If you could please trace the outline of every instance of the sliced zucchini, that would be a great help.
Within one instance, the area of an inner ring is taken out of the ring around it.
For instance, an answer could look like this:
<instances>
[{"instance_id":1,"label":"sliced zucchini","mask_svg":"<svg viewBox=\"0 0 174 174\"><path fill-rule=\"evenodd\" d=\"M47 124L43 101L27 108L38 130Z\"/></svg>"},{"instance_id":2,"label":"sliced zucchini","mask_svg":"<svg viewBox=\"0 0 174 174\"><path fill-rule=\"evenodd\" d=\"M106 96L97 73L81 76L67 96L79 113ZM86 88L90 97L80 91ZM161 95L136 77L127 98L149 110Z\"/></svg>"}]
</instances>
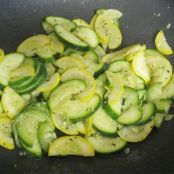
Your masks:
<instances>
[{"instance_id":1,"label":"sliced zucchini","mask_svg":"<svg viewBox=\"0 0 174 174\"><path fill-rule=\"evenodd\" d=\"M141 104L145 102L143 101L146 101L147 94L147 90L145 89L141 89L143 90L139 90L137 91L139 98L139 100Z\"/></svg>"},{"instance_id":2,"label":"sliced zucchini","mask_svg":"<svg viewBox=\"0 0 174 174\"><path fill-rule=\"evenodd\" d=\"M61 115L67 119L71 120L71 121L75 122L88 117L94 113L95 113L98 108L99 108L100 104L100 97L98 95L94 95L88 102L82 102L78 99L75 99L71 96L65 99L58 105L57 104L58 109L53 111L58 115ZM67 106L71 106L70 108Z\"/></svg>"},{"instance_id":3,"label":"sliced zucchini","mask_svg":"<svg viewBox=\"0 0 174 174\"><path fill-rule=\"evenodd\" d=\"M76 23L77 27L80 26L89 27L90 29L90 26L85 20L81 19L73 19L73 22Z\"/></svg>"},{"instance_id":4,"label":"sliced zucchini","mask_svg":"<svg viewBox=\"0 0 174 174\"><path fill-rule=\"evenodd\" d=\"M69 46L69 47L74 48L81 50L88 50L88 45L84 42L82 41L72 33L68 31L61 26L60 25L56 25L55 28L55 32L59 39Z\"/></svg>"},{"instance_id":5,"label":"sliced zucchini","mask_svg":"<svg viewBox=\"0 0 174 174\"><path fill-rule=\"evenodd\" d=\"M50 40L51 43L49 44L52 45L53 48L56 53L61 54L64 52L64 44L63 46L62 42L59 41L58 38L55 33L50 33L48 36Z\"/></svg>"},{"instance_id":6,"label":"sliced zucchini","mask_svg":"<svg viewBox=\"0 0 174 174\"><path fill-rule=\"evenodd\" d=\"M141 119L137 122L137 125L142 125L147 123L151 121L153 116L154 116L156 107L155 106L153 103L146 103L142 105L142 115Z\"/></svg>"},{"instance_id":7,"label":"sliced zucchini","mask_svg":"<svg viewBox=\"0 0 174 174\"><path fill-rule=\"evenodd\" d=\"M24 98L17 93L12 89L10 87L6 87L3 92L2 95L1 101L2 103L3 108L6 114L11 118L15 117L24 107L26 104L26 102Z\"/></svg>"},{"instance_id":8,"label":"sliced zucchini","mask_svg":"<svg viewBox=\"0 0 174 174\"><path fill-rule=\"evenodd\" d=\"M49 24L53 26L58 25L60 25L64 28L69 31L71 31L76 28L76 24L68 19L66 18L55 16L47 16L46 18L45 16L45 21Z\"/></svg>"},{"instance_id":9,"label":"sliced zucchini","mask_svg":"<svg viewBox=\"0 0 174 174\"><path fill-rule=\"evenodd\" d=\"M50 24L45 21L42 21L41 25L42 25L43 30L48 34L54 32L54 27Z\"/></svg>"},{"instance_id":10,"label":"sliced zucchini","mask_svg":"<svg viewBox=\"0 0 174 174\"><path fill-rule=\"evenodd\" d=\"M49 76L55 73L56 69L52 64L53 63L46 63L45 65L47 73L47 76Z\"/></svg>"},{"instance_id":11,"label":"sliced zucchini","mask_svg":"<svg viewBox=\"0 0 174 174\"><path fill-rule=\"evenodd\" d=\"M96 91L96 83L94 78L93 77L87 70L78 68L72 68L70 69L69 69L63 73L61 77L61 81L63 82L74 79L78 79L82 80L86 83L86 87L85 90L84 90L79 94L79 98L83 101L87 101L94 96L94 95Z\"/></svg>"},{"instance_id":12,"label":"sliced zucchini","mask_svg":"<svg viewBox=\"0 0 174 174\"><path fill-rule=\"evenodd\" d=\"M163 112L168 113L170 109L172 102L172 100L166 99L162 99L164 100L160 100L154 101L155 104L158 112Z\"/></svg>"},{"instance_id":13,"label":"sliced zucchini","mask_svg":"<svg viewBox=\"0 0 174 174\"><path fill-rule=\"evenodd\" d=\"M144 52L142 51L138 52L137 52L134 57L132 63L132 67L135 73L144 80L146 84L149 84L150 82L150 72L148 67L146 61L144 54Z\"/></svg>"},{"instance_id":14,"label":"sliced zucchini","mask_svg":"<svg viewBox=\"0 0 174 174\"><path fill-rule=\"evenodd\" d=\"M101 98L102 100L105 92L105 84L107 80L107 77L105 73L103 74L101 74L96 80L96 92Z\"/></svg>"},{"instance_id":15,"label":"sliced zucchini","mask_svg":"<svg viewBox=\"0 0 174 174\"><path fill-rule=\"evenodd\" d=\"M140 107L138 106L140 105L131 105L129 108L118 117L117 122L124 125L129 125L133 124L137 122L141 119L142 115L142 111Z\"/></svg>"},{"instance_id":16,"label":"sliced zucchini","mask_svg":"<svg viewBox=\"0 0 174 174\"><path fill-rule=\"evenodd\" d=\"M48 153L48 156L62 156L71 155L88 156L94 156L95 154L93 146L89 143L86 139L79 136L64 136L62 137L57 139L53 141L50 145Z\"/></svg>"},{"instance_id":17,"label":"sliced zucchini","mask_svg":"<svg viewBox=\"0 0 174 174\"><path fill-rule=\"evenodd\" d=\"M83 26L79 26L73 31L73 35L74 34L80 39L89 45L90 47L95 48L98 44L99 43L98 38L96 34L93 30L88 27Z\"/></svg>"},{"instance_id":18,"label":"sliced zucchini","mask_svg":"<svg viewBox=\"0 0 174 174\"><path fill-rule=\"evenodd\" d=\"M109 69L112 72L116 73L120 73L123 83L123 85L129 87L139 90L139 89L143 89L144 87L144 80L139 77L133 72L131 68L131 64L129 62L122 60L118 61L116 61L110 64Z\"/></svg>"},{"instance_id":19,"label":"sliced zucchini","mask_svg":"<svg viewBox=\"0 0 174 174\"><path fill-rule=\"evenodd\" d=\"M98 16L96 13L92 18L90 22L90 26L94 31L95 29L95 22Z\"/></svg>"},{"instance_id":20,"label":"sliced zucchini","mask_svg":"<svg viewBox=\"0 0 174 174\"><path fill-rule=\"evenodd\" d=\"M103 107L107 114L111 116L113 119L117 118L121 111L121 107L123 92L123 85L122 80L120 74L113 74L112 72L108 71L106 73L108 80L109 84L106 88L106 92L104 96L104 98Z\"/></svg>"},{"instance_id":21,"label":"sliced zucchini","mask_svg":"<svg viewBox=\"0 0 174 174\"><path fill-rule=\"evenodd\" d=\"M174 96L174 74L172 74L172 76L170 80L166 86L162 88L162 91L160 97L162 99L172 99Z\"/></svg>"},{"instance_id":22,"label":"sliced zucchini","mask_svg":"<svg viewBox=\"0 0 174 174\"><path fill-rule=\"evenodd\" d=\"M67 70L71 68L76 68L74 67L79 68L85 68L85 67L81 60L78 59L74 57L70 56L64 56L66 57L62 57L54 62L52 63L58 68L58 72L61 74L65 72Z\"/></svg>"},{"instance_id":23,"label":"sliced zucchini","mask_svg":"<svg viewBox=\"0 0 174 174\"><path fill-rule=\"evenodd\" d=\"M17 51L17 52L22 53L29 57L32 56L34 56L37 49L50 44L50 40L48 36L43 34L37 34L39 35L35 35L30 37L26 39L18 46Z\"/></svg>"},{"instance_id":24,"label":"sliced zucchini","mask_svg":"<svg viewBox=\"0 0 174 174\"><path fill-rule=\"evenodd\" d=\"M46 69L44 64L38 61L36 61L36 72L34 77L25 77L21 79L17 80L19 79L10 82L10 86L16 91L21 94L22 94L28 93L34 90L40 86L45 80L47 76L47 74Z\"/></svg>"},{"instance_id":25,"label":"sliced zucchini","mask_svg":"<svg viewBox=\"0 0 174 174\"><path fill-rule=\"evenodd\" d=\"M112 153L120 150L124 148L127 143L127 142L119 137L111 137L103 136L98 134L93 136L87 137L86 137L88 141L92 144L96 152L104 154L107 153Z\"/></svg>"},{"instance_id":26,"label":"sliced zucchini","mask_svg":"<svg viewBox=\"0 0 174 174\"><path fill-rule=\"evenodd\" d=\"M1 116L0 119L0 146L4 147L5 148L10 150L14 149L14 143L11 133L12 133L11 124L11 119L10 119L6 116Z\"/></svg>"},{"instance_id":27,"label":"sliced zucchini","mask_svg":"<svg viewBox=\"0 0 174 174\"><path fill-rule=\"evenodd\" d=\"M151 84L158 83L162 83L162 86L164 86L170 81L172 74L172 66L168 60L162 55L156 51L154 50L146 50L145 53L146 60L147 64L150 69L151 77Z\"/></svg>"},{"instance_id":28,"label":"sliced zucchini","mask_svg":"<svg viewBox=\"0 0 174 174\"><path fill-rule=\"evenodd\" d=\"M0 63L0 83L5 86L7 85L10 78L10 73L21 65L24 59L24 55L19 53L12 53L5 55L4 61L3 59Z\"/></svg>"},{"instance_id":29,"label":"sliced zucchini","mask_svg":"<svg viewBox=\"0 0 174 174\"><path fill-rule=\"evenodd\" d=\"M38 140L37 134L38 128L39 123L41 123L47 120L49 117L47 106L46 107L45 103L37 103L33 105L29 105L21 114L21 116L17 124L17 131L20 138L26 145L32 147L36 141L37 140ZM47 109L47 112L41 111L46 109ZM43 107L45 108L40 108Z\"/></svg>"},{"instance_id":30,"label":"sliced zucchini","mask_svg":"<svg viewBox=\"0 0 174 174\"><path fill-rule=\"evenodd\" d=\"M132 142L133 143L143 141L150 133L154 125L154 122L152 121L144 125L140 126L129 126L121 128L118 132L118 135L124 140L128 142Z\"/></svg>"},{"instance_id":31,"label":"sliced zucchini","mask_svg":"<svg viewBox=\"0 0 174 174\"><path fill-rule=\"evenodd\" d=\"M40 59L42 61L45 63L53 62L54 61L54 57L57 53L53 45L45 45L45 46L38 48L35 53Z\"/></svg>"},{"instance_id":32,"label":"sliced zucchini","mask_svg":"<svg viewBox=\"0 0 174 174\"><path fill-rule=\"evenodd\" d=\"M28 146L27 143L26 145L24 141L23 143L23 140L19 138L20 145L23 150L28 154L33 157L37 159L41 159L42 155L42 150L38 141L38 139L35 139L35 140L32 146Z\"/></svg>"},{"instance_id":33,"label":"sliced zucchini","mask_svg":"<svg viewBox=\"0 0 174 174\"><path fill-rule=\"evenodd\" d=\"M160 98L162 91L161 83L156 83L152 85L151 85L148 90L147 92L147 96L146 100L149 102L152 102L156 100L160 99Z\"/></svg>"},{"instance_id":34,"label":"sliced zucchini","mask_svg":"<svg viewBox=\"0 0 174 174\"><path fill-rule=\"evenodd\" d=\"M124 86L123 90L124 92L124 93L122 97L123 101L122 106L122 112L128 109L131 105L135 105L139 104L139 99L138 94L136 90L132 88Z\"/></svg>"},{"instance_id":35,"label":"sliced zucchini","mask_svg":"<svg viewBox=\"0 0 174 174\"><path fill-rule=\"evenodd\" d=\"M48 152L49 146L52 141L56 138L55 128L52 122L51 123L51 119L50 121L46 121L40 124L38 128L38 139L42 149L46 152Z\"/></svg>"},{"instance_id":36,"label":"sliced zucchini","mask_svg":"<svg viewBox=\"0 0 174 174\"><path fill-rule=\"evenodd\" d=\"M158 50L159 51L163 54L165 55L169 55L173 54L173 50L172 49L167 42L167 41L164 34L163 30L160 30L157 34L156 38L155 39L155 45Z\"/></svg>"},{"instance_id":37,"label":"sliced zucchini","mask_svg":"<svg viewBox=\"0 0 174 174\"><path fill-rule=\"evenodd\" d=\"M10 77L12 78L16 78L28 76L34 76L35 75L35 71L33 66L29 65L21 65L20 67L16 69L11 72L10 73Z\"/></svg>"},{"instance_id":38,"label":"sliced zucchini","mask_svg":"<svg viewBox=\"0 0 174 174\"><path fill-rule=\"evenodd\" d=\"M107 114L102 108L101 106L97 111L98 112L96 112L92 115L93 125L96 129L105 134L116 134L118 127L118 125L115 120L114 120L109 116Z\"/></svg>"},{"instance_id":39,"label":"sliced zucchini","mask_svg":"<svg viewBox=\"0 0 174 174\"><path fill-rule=\"evenodd\" d=\"M99 45L98 44L94 50L98 57L101 58L102 57L106 54L104 49Z\"/></svg>"},{"instance_id":40,"label":"sliced zucchini","mask_svg":"<svg viewBox=\"0 0 174 174\"><path fill-rule=\"evenodd\" d=\"M106 54L106 55L102 57L101 62L106 62L111 63L118 60L125 59L129 56L129 57L133 57L136 52L142 49L142 46L139 44L134 44L136 45L132 45L127 47L115 52L108 54Z\"/></svg>"},{"instance_id":41,"label":"sliced zucchini","mask_svg":"<svg viewBox=\"0 0 174 174\"><path fill-rule=\"evenodd\" d=\"M53 74L47 78L45 82L39 86L36 90L40 92L44 92L53 90L59 83L60 81L60 77L59 73L55 73Z\"/></svg>"},{"instance_id":42,"label":"sliced zucchini","mask_svg":"<svg viewBox=\"0 0 174 174\"><path fill-rule=\"evenodd\" d=\"M74 96L80 92L81 91L85 89L85 83L81 80L72 80L65 82L57 87L57 88L54 89L49 98L48 103L50 108L52 112L57 109L57 107L61 101L62 101L66 98L71 97L69 96Z\"/></svg>"},{"instance_id":43,"label":"sliced zucchini","mask_svg":"<svg viewBox=\"0 0 174 174\"><path fill-rule=\"evenodd\" d=\"M112 30L113 30L115 34L116 33L118 34L116 30L114 29L117 28L119 28L115 25L114 21L119 19L122 15L122 13L118 11L113 9L108 9L110 10L105 10L100 13L97 17L95 21L95 30L97 34L102 42L102 43L107 44L108 44L109 40L110 40L112 35L110 35ZM115 48L117 47L115 44ZM115 28L113 28L114 26Z\"/></svg>"}]
</instances>

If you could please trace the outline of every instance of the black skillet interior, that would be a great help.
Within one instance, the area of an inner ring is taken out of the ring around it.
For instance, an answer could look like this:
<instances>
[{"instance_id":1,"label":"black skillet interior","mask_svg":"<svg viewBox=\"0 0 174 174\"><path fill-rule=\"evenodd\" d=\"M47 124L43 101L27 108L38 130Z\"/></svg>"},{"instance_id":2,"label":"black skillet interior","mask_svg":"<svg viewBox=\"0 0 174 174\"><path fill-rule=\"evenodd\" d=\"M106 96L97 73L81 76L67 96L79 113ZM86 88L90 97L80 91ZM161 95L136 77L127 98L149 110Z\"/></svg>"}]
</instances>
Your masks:
<instances>
[{"instance_id":1,"label":"black skillet interior","mask_svg":"<svg viewBox=\"0 0 174 174\"><path fill-rule=\"evenodd\" d=\"M4 48L6 52L13 51L20 42L27 37L34 34L43 32L40 23L43 17L47 15L56 15L71 18L83 18L89 21L96 8L115 8L122 11L125 14L121 20L121 26L123 33L123 46L135 43L145 43L149 47L154 47L153 38L154 40L154 34L160 29L164 29L168 23L171 23L171 28L166 31L167 38L171 46L174 48L174 1L170 0L117 0L27 0L0 0L0 47ZM116 154L106 155L98 155L94 158L69 157L61 158L49 158L46 156L40 160L35 160L28 157L23 157L19 155L19 149L11 152L0 148L0 174L20 173L31 174L42 173L53 174L64 173L68 174L95 173L125 173L151 173L155 174L164 173L174 173L174 167L173 163L174 159L174 121L164 123L160 130L154 130L148 139L141 143L130 145L130 153L126 154L122 152Z\"/></svg>"}]
</instances>

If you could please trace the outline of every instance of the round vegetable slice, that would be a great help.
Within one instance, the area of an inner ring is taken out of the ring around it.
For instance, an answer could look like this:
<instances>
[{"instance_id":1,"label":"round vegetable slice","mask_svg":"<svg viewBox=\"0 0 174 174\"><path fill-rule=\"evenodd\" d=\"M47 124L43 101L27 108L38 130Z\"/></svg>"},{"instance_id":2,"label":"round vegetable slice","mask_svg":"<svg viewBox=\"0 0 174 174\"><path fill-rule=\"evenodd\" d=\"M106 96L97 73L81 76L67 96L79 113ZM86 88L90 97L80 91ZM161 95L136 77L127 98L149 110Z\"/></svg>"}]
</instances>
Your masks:
<instances>
[{"instance_id":1,"label":"round vegetable slice","mask_svg":"<svg viewBox=\"0 0 174 174\"><path fill-rule=\"evenodd\" d=\"M172 49L167 42L167 41L164 34L163 30L160 30L157 34L155 39L155 43L156 47L158 50L159 51L163 54L165 55L169 55L173 54L173 50Z\"/></svg>"},{"instance_id":2,"label":"round vegetable slice","mask_svg":"<svg viewBox=\"0 0 174 174\"><path fill-rule=\"evenodd\" d=\"M90 27L90 26L85 20L81 19L73 19L73 22L76 23L77 26L83 26L91 28Z\"/></svg>"}]
</instances>

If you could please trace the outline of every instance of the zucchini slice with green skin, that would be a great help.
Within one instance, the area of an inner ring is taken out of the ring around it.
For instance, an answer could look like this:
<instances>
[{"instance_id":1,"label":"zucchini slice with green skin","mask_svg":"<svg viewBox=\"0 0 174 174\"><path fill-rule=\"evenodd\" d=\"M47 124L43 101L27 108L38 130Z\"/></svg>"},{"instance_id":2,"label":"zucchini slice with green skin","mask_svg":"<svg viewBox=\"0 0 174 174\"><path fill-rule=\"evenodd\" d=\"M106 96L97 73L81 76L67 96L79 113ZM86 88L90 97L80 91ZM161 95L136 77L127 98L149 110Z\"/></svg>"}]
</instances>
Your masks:
<instances>
[{"instance_id":1,"label":"zucchini slice with green skin","mask_svg":"<svg viewBox=\"0 0 174 174\"><path fill-rule=\"evenodd\" d=\"M48 155L49 156L64 156L71 155L88 156L94 156L95 154L93 146L89 143L86 139L79 136L64 136L60 138L58 138L51 143L49 148Z\"/></svg>"},{"instance_id":2,"label":"zucchini slice with green skin","mask_svg":"<svg viewBox=\"0 0 174 174\"><path fill-rule=\"evenodd\" d=\"M145 53L146 61L148 66L150 70L151 78L151 84L157 83L161 83L163 87L169 82L172 76L172 66L169 61L165 57L155 50L146 50Z\"/></svg>"},{"instance_id":3,"label":"zucchini slice with green skin","mask_svg":"<svg viewBox=\"0 0 174 174\"><path fill-rule=\"evenodd\" d=\"M12 133L11 124L11 119L6 116L1 116L0 119L0 146L4 147L5 148L10 150L14 149L14 143L11 133Z\"/></svg>"},{"instance_id":4,"label":"zucchini slice with green skin","mask_svg":"<svg viewBox=\"0 0 174 174\"><path fill-rule=\"evenodd\" d=\"M132 88L124 86L123 90L124 92L123 96L122 97L123 100L122 109L121 108L122 112L126 110L132 105L140 104L139 103L139 99L138 94L136 90Z\"/></svg>"},{"instance_id":5,"label":"zucchini slice with green skin","mask_svg":"<svg viewBox=\"0 0 174 174\"><path fill-rule=\"evenodd\" d=\"M60 109L58 109L55 111L54 111L57 115L61 115L67 119L68 119L73 122L76 122L82 119L86 118L90 116L94 113L96 112L100 105L101 101L100 97L98 95L94 95L91 99L86 102L82 102L78 99L75 99L71 96L65 99L58 105L56 106ZM70 108L67 106L71 106Z\"/></svg>"},{"instance_id":6,"label":"zucchini slice with green skin","mask_svg":"<svg viewBox=\"0 0 174 174\"><path fill-rule=\"evenodd\" d=\"M41 123L47 120L49 117L48 111L46 112L40 111L42 110L37 109L37 105L43 105L43 107L48 107L44 104L46 103L37 103L37 104L29 106L21 113L20 114L22 115L18 121L17 126L16 124L18 134L20 138L26 145L31 147L33 146L35 141L38 140L37 134L38 128L39 123Z\"/></svg>"},{"instance_id":7,"label":"zucchini slice with green skin","mask_svg":"<svg viewBox=\"0 0 174 174\"><path fill-rule=\"evenodd\" d=\"M17 53L10 53L6 55L5 55L4 59L0 62L0 83L5 86L7 85L10 79L10 73L15 69L19 67L22 63L25 57L23 54Z\"/></svg>"},{"instance_id":8,"label":"zucchini slice with green skin","mask_svg":"<svg viewBox=\"0 0 174 174\"><path fill-rule=\"evenodd\" d=\"M46 121L40 124L38 128L38 139L42 149L46 152L48 152L48 149L50 144L56 137L55 128L51 120L47 121Z\"/></svg>"},{"instance_id":9,"label":"zucchini slice with green skin","mask_svg":"<svg viewBox=\"0 0 174 174\"><path fill-rule=\"evenodd\" d=\"M61 76L61 81L63 82L74 79L78 79L83 80L86 84L86 88L79 94L79 98L83 101L85 102L86 101L90 100L94 95L96 91L96 82L94 78L90 72L89 73L86 69L78 68L71 68L64 72Z\"/></svg>"},{"instance_id":10,"label":"zucchini slice with green skin","mask_svg":"<svg viewBox=\"0 0 174 174\"><path fill-rule=\"evenodd\" d=\"M34 56L37 49L50 44L50 40L48 36L43 34L37 34L39 35L35 35L30 37L26 39L18 46L17 51L17 52L22 53L26 56L29 57L30 57Z\"/></svg>"},{"instance_id":11,"label":"zucchini slice with green skin","mask_svg":"<svg viewBox=\"0 0 174 174\"><path fill-rule=\"evenodd\" d=\"M101 106L96 112L92 115L93 125L97 130L107 135L116 135L117 130L119 126L120 125L108 115L107 114L102 108Z\"/></svg>"},{"instance_id":12,"label":"zucchini slice with green skin","mask_svg":"<svg viewBox=\"0 0 174 174\"><path fill-rule=\"evenodd\" d=\"M54 58L57 53L55 50L53 45L46 45L37 49L35 54L40 58L40 60L44 62L45 63L53 62L54 60Z\"/></svg>"},{"instance_id":13,"label":"zucchini slice with green skin","mask_svg":"<svg viewBox=\"0 0 174 174\"><path fill-rule=\"evenodd\" d=\"M23 140L19 138L20 147L29 155L36 159L41 159L42 155L42 150L40 145L37 138L36 140L35 138L35 140L32 146L28 146L27 143L26 145L24 141L23 143Z\"/></svg>"},{"instance_id":14,"label":"zucchini slice with green skin","mask_svg":"<svg viewBox=\"0 0 174 174\"><path fill-rule=\"evenodd\" d=\"M145 102L143 101L146 101L147 94L147 90L146 89L142 89L137 91L140 103L141 104Z\"/></svg>"},{"instance_id":15,"label":"zucchini slice with green skin","mask_svg":"<svg viewBox=\"0 0 174 174\"><path fill-rule=\"evenodd\" d=\"M36 73L34 77L28 79L28 78L24 81L22 82L24 83L18 83L16 84L15 80L14 83L11 83L10 86L16 91L20 94L23 94L28 93L34 90L40 86L46 79L47 75L46 69L44 64L40 62L37 63Z\"/></svg>"},{"instance_id":16,"label":"zucchini slice with green skin","mask_svg":"<svg viewBox=\"0 0 174 174\"><path fill-rule=\"evenodd\" d=\"M101 98L102 100L105 92L105 84L107 80L107 77L105 73L103 74L101 74L98 78L97 76L96 83L96 92Z\"/></svg>"},{"instance_id":17,"label":"zucchini slice with green skin","mask_svg":"<svg viewBox=\"0 0 174 174\"><path fill-rule=\"evenodd\" d=\"M55 29L55 32L57 36L60 40L61 41L63 42L70 47L73 48L86 51L87 49L88 51L88 45L84 42L82 41L72 33L68 31L61 26L60 25L56 25L54 29Z\"/></svg>"},{"instance_id":18,"label":"zucchini slice with green skin","mask_svg":"<svg viewBox=\"0 0 174 174\"><path fill-rule=\"evenodd\" d=\"M3 108L6 114L11 118L15 117L21 110L25 107L26 103L25 99L17 93L11 88L7 86L4 90L2 94L2 98L1 99Z\"/></svg>"},{"instance_id":19,"label":"zucchini slice with green skin","mask_svg":"<svg viewBox=\"0 0 174 174\"><path fill-rule=\"evenodd\" d=\"M110 137L104 136L97 134L93 136L86 137L88 141L92 144L96 152L100 153L105 154L116 152L121 150L126 146L127 142L119 137Z\"/></svg>"},{"instance_id":20,"label":"zucchini slice with green skin","mask_svg":"<svg viewBox=\"0 0 174 174\"><path fill-rule=\"evenodd\" d=\"M118 131L118 135L124 140L128 142L136 143L137 142L143 141L150 133L154 125L154 121L152 121L144 125L140 126L127 126L122 128Z\"/></svg>"},{"instance_id":21,"label":"zucchini slice with green skin","mask_svg":"<svg viewBox=\"0 0 174 174\"><path fill-rule=\"evenodd\" d=\"M134 124L140 120L142 116L142 111L139 106L140 105L131 105L127 110L120 115L116 121L121 124L124 125L129 125Z\"/></svg>"},{"instance_id":22,"label":"zucchini slice with green skin","mask_svg":"<svg viewBox=\"0 0 174 174\"><path fill-rule=\"evenodd\" d=\"M73 35L74 34L80 39L86 43L92 48L95 48L98 44L99 43L98 38L96 34L93 30L88 27L83 26L79 26L73 31Z\"/></svg>"},{"instance_id":23,"label":"zucchini slice with green skin","mask_svg":"<svg viewBox=\"0 0 174 174\"><path fill-rule=\"evenodd\" d=\"M49 24L53 26L58 25L60 25L68 31L71 31L75 29L76 28L76 24L70 20L66 18L55 16L47 16L46 18L45 16L45 21Z\"/></svg>"},{"instance_id":24,"label":"zucchini slice with green skin","mask_svg":"<svg viewBox=\"0 0 174 174\"><path fill-rule=\"evenodd\" d=\"M80 80L71 80L66 82L65 82L60 85L54 89L49 98L48 103L51 111L54 112L54 110L57 110L57 106L66 98L70 97L71 96L76 96L79 92L84 90L85 89L85 85L84 81Z\"/></svg>"},{"instance_id":25,"label":"zucchini slice with green skin","mask_svg":"<svg viewBox=\"0 0 174 174\"><path fill-rule=\"evenodd\" d=\"M155 114L156 108L154 103L144 103L142 106L142 115L141 119L137 122L137 125L142 125L148 123L148 122L152 121L152 118Z\"/></svg>"},{"instance_id":26,"label":"zucchini slice with green skin","mask_svg":"<svg viewBox=\"0 0 174 174\"><path fill-rule=\"evenodd\" d=\"M121 112L122 99L123 93L123 85L122 80L120 74L115 74L109 71L106 72L106 73L108 80L109 84L107 85L105 94L104 95L103 107L107 114L111 116L114 119L116 119Z\"/></svg>"}]
</instances>

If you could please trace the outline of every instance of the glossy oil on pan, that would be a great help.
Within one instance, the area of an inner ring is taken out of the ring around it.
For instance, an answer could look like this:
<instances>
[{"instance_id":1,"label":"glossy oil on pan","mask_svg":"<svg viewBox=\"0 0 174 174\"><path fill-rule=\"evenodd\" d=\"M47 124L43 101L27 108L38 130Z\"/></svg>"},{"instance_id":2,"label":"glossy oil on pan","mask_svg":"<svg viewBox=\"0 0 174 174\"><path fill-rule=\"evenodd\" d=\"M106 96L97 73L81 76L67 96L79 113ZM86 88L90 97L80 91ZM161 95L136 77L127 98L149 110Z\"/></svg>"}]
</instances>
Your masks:
<instances>
[{"instance_id":1,"label":"glossy oil on pan","mask_svg":"<svg viewBox=\"0 0 174 174\"><path fill-rule=\"evenodd\" d=\"M98 8L114 8L122 11L124 15L121 20L121 28L123 32L123 46L129 45L135 43L145 43L149 47L154 47L154 36L159 29L164 29L170 22L171 28L166 31L166 36L170 45L174 48L174 0L27 0L0 0L0 46L7 52L14 51L17 45L28 36L38 33L43 33L40 23L43 17L47 15L53 15L62 16L70 18L83 18L89 21L94 12ZM160 130L154 130L150 136L143 142L129 145L130 151L127 155L123 152L109 155L98 155L93 158L71 157L53 158L49 158L45 155L41 160L35 160L28 157L19 155L20 150L8 151L0 148L0 174L11 174L15 173L20 174L60 174L104 174L102 173L113 174L115 173L120 174L138 173L142 174L146 173L151 174L165 174L174 173L174 120L169 122L164 123ZM171 56L171 61L174 66L174 55L173 58ZM174 113L174 109L170 111Z\"/></svg>"}]
</instances>

